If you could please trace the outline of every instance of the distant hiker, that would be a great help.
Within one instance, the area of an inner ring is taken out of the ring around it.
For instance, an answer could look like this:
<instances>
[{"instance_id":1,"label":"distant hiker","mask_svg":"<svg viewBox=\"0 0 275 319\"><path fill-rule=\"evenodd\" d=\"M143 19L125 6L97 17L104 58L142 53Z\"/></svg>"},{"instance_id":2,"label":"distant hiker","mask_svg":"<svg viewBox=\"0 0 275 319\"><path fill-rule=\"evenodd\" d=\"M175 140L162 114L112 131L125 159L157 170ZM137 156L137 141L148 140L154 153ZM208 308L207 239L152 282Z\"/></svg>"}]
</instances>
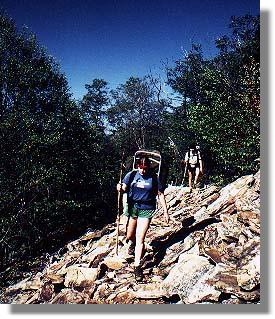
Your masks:
<instances>
[{"instance_id":1,"label":"distant hiker","mask_svg":"<svg viewBox=\"0 0 275 319\"><path fill-rule=\"evenodd\" d=\"M194 145L191 145L188 152L187 151L185 157L184 161L188 173L189 183L190 193L192 190L192 181L194 178L194 187L196 188L198 185L198 180L200 173L203 174L203 165L199 146L197 146L193 144Z\"/></svg>"},{"instance_id":2,"label":"distant hiker","mask_svg":"<svg viewBox=\"0 0 275 319\"><path fill-rule=\"evenodd\" d=\"M129 243L129 248L128 253L135 256L134 265L134 271L136 280L140 282L143 278L143 272L141 266L141 261L144 251L144 240L152 218L156 209L156 199L158 194L164 213L165 222L169 223L169 217L166 203L164 195L164 187L161 185L157 176L150 168L150 161L147 157L143 157L138 160L137 165L138 169L128 173L126 175L122 181L122 184L117 184L117 190L120 191L127 192L128 204L128 211L123 213L128 217L128 224L126 236L126 239Z\"/></svg>"}]
</instances>

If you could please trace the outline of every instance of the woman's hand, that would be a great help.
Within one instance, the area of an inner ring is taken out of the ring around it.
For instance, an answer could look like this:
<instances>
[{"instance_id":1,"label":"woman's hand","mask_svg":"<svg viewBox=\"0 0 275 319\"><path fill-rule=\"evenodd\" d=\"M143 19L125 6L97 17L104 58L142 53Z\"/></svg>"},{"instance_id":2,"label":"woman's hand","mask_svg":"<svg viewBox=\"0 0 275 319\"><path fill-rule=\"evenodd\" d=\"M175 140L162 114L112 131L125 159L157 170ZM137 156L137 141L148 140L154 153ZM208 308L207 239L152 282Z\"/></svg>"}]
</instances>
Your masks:
<instances>
[{"instance_id":1,"label":"woman's hand","mask_svg":"<svg viewBox=\"0 0 275 319\"><path fill-rule=\"evenodd\" d=\"M164 210L164 217L165 221L168 225L169 222L169 218L170 220L169 216L166 202L164 194L165 193L159 192L159 198L162 206Z\"/></svg>"},{"instance_id":2,"label":"woman's hand","mask_svg":"<svg viewBox=\"0 0 275 319\"><path fill-rule=\"evenodd\" d=\"M118 192L122 192L123 191L122 184L123 183L118 183L117 186L118 187L116 187Z\"/></svg>"},{"instance_id":3,"label":"woman's hand","mask_svg":"<svg viewBox=\"0 0 275 319\"><path fill-rule=\"evenodd\" d=\"M126 185L123 183L118 183L116 187L118 192L124 192L126 189Z\"/></svg>"}]
</instances>

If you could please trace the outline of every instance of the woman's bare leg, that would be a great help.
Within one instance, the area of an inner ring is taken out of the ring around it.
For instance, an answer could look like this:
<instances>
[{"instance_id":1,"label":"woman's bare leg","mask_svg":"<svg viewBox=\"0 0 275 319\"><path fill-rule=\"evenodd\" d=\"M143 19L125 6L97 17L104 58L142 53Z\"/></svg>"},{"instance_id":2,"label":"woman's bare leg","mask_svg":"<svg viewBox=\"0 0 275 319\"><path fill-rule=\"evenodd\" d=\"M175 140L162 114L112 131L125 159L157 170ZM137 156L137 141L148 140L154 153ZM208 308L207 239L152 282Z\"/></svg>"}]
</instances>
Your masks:
<instances>
[{"instance_id":1,"label":"woman's bare leg","mask_svg":"<svg viewBox=\"0 0 275 319\"><path fill-rule=\"evenodd\" d=\"M135 218L129 217L127 228L126 239L131 240L133 242L135 242L136 233L137 223L137 218Z\"/></svg>"},{"instance_id":2,"label":"woman's bare leg","mask_svg":"<svg viewBox=\"0 0 275 319\"><path fill-rule=\"evenodd\" d=\"M136 236L135 257L134 267L135 265L135 267L140 265L142 255L144 246L144 240L148 229L150 224L151 219L147 218L139 218L137 219Z\"/></svg>"}]
</instances>

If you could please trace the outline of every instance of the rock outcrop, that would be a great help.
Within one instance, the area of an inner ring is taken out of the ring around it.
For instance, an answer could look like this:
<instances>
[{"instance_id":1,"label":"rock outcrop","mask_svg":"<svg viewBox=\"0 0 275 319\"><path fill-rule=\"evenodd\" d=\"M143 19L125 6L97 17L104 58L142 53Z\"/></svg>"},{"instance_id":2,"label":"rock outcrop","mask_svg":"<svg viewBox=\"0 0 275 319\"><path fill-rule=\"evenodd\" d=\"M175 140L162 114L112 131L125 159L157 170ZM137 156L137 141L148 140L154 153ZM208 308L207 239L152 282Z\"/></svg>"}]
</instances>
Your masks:
<instances>
[{"instance_id":1,"label":"rock outcrop","mask_svg":"<svg viewBox=\"0 0 275 319\"><path fill-rule=\"evenodd\" d=\"M124 220L121 221L119 239L119 255L115 254L116 238L116 229L115 224L108 225L99 231L89 231L82 237L70 243L62 249L63 253L57 253L52 256L42 272L33 274L16 284L5 289L2 298L6 303L23 304L91 304L134 304L139 303L144 304L183 303L187 304L204 303L239 304L260 302L260 171L256 174L242 177L221 189L216 186L195 190L191 194L186 187L168 187L165 193L171 219L169 226L163 221L161 208L158 210L152 221L146 240L146 251L143 261L145 280L140 283L135 282L133 274L133 258L127 254L128 247L124 237Z\"/></svg>"}]
</instances>

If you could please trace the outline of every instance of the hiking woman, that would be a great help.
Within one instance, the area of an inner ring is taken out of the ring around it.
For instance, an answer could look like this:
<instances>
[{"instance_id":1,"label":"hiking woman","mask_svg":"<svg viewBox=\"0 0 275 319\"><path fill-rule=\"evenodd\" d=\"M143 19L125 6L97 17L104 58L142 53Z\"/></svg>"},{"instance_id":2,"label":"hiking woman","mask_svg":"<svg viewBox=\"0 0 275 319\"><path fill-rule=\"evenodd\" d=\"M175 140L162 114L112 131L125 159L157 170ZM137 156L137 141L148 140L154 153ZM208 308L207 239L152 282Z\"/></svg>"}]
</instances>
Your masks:
<instances>
[{"instance_id":1,"label":"hiking woman","mask_svg":"<svg viewBox=\"0 0 275 319\"><path fill-rule=\"evenodd\" d=\"M164 213L165 222L169 223L169 217L166 203L164 195L164 187L161 185L157 176L150 168L150 160L146 157L142 157L138 162L138 170L130 172L125 176L121 184L117 184L117 190L120 191L127 192L128 204L128 211L123 213L128 217L128 225L126 233L126 238L129 243L129 254L134 254L135 258L134 263L134 271L136 280L141 281L143 277L143 273L141 267L141 260L144 249L144 240L152 218L156 209L156 198L158 194Z\"/></svg>"}]
</instances>

